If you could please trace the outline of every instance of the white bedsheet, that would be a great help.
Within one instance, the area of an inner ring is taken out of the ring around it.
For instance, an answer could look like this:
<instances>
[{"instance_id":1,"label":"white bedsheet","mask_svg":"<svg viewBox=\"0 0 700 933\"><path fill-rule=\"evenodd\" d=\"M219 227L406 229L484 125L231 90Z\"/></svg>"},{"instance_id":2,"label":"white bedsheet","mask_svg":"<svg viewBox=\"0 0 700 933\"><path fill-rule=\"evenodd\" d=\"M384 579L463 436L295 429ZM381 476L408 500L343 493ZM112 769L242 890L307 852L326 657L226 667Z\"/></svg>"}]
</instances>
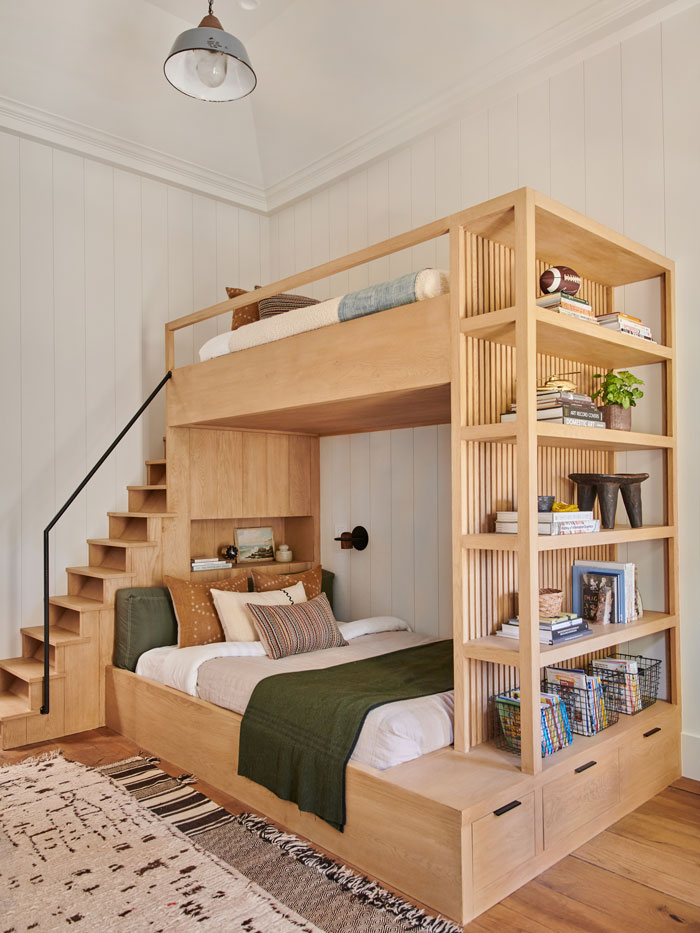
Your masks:
<instances>
[{"instance_id":1,"label":"white bedsheet","mask_svg":"<svg viewBox=\"0 0 700 933\"><path fill-rule=\"evenodd\" d=\"M273 660L265 655L258 643L224 643L181 649L174 647L155 648L143 654L137 663L136 673L216 703L242 715L256 684L265 677L284 672L329 667L430 642L434 639L408 631L406 622L386 617L339 624L349 646ZM367 716L351 759L383 770L453 743L454 693L450 692L386 704L371 711ZM204 690L198 685L200 668L209 662L218 666L217 677L204 676ZM211 686L220 682L225 669L226 692L220 692ZM245 645L245 656L241 651L240 645Z\"/></svg>"}]
</instances>

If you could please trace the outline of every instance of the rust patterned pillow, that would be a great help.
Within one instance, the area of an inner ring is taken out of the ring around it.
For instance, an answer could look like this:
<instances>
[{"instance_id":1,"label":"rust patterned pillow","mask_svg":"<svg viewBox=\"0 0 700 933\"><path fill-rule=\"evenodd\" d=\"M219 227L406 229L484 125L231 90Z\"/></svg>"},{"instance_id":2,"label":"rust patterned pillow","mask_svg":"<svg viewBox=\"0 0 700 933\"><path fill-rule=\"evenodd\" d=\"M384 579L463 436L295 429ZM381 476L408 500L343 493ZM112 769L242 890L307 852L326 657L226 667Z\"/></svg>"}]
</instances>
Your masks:
<instances>
[{"instance_id":1,"label":"rust patterned pillow","mask_svg":"<svg viewBox=\"0 0 700 933\"><path fill-rule=\"evenodd\" d=\"M232 325L231 330L234 331L240 327L259 320L260 318L257 301L243 307L235 309L232 314ZM248 293L248 290L239 288L225 287L229 300ZM261 286L254 286L258 288Z\"/></svg>"},{"instance_id":2,"label":"rust patterned pillow","mask_svg":"<svg viewBox=\"0 0 700 933\"><path fill-rule=\"evenodd\" d=\"M248 604L247 608L251 612L258 635L267 655L272 659L278 659L292 655L344 646L348 644L341 634L325 593L312 600L294 605L262 605Z\"/></svg>"},{"instance_id":3,"label":"rust patterned pillow","mask_svg":"<svg viewBox=\"0 0 700 933\"><path fill-rule=\"evenodd\" d=\"M265 592L289 587L299 582L303 583L305 592L308 600L314 599L320 595L322 586L322 569L320 565L311 570L296 574L272 574L253 569L251 573L255 592Z\"/></svg>"},{"instance_id":4,"label":"rust patterned pillow","mask_svg":"<svg viewBox=\"0 0 700 933\"><path fill-rule=\"evenodd\" d=\"M164 576L164 583L169 589L178 625L178 644L179 648L225 641L225 635L211 595L211 588L235 592L247 592L248 588L247 574L242 574L231 579L199 583L195 583L169 576Z\"/></svg>"},{"instance_id":5,"label":"rust patterned pillow","mask_svg":"<svg viewBox=\"0 0 700 933\"><path fill-rule=\"evenodd\" d=\"M310 306L319 303L317 299L312 298L291 293L282 293L265 299L262 299L259 303L259 314L261 320L294 310Z\"/></svg>"}]
</instances>

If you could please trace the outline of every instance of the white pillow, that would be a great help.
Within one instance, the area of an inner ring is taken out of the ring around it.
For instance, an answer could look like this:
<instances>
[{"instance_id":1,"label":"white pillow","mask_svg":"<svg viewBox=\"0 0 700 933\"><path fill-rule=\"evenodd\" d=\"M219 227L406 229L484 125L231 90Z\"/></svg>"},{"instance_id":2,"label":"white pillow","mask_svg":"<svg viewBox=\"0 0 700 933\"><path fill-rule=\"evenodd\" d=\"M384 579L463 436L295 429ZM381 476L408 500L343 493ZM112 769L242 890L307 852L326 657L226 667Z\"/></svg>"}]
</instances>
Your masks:
<instances>
[{"instance_id":1,"label":"white pillow","mask_svg":"<svg viewBox=\"0 0 700 933\"><path fill-rule=\"evenodd\" d=\"M238 593L211 589L211 593L227 642L250 642L259 640L250 611L246 608L246 604L265 605L291 605L307 601L305 590L302 581L287 588L259 593Z\"/></svg>"}]
</instances>

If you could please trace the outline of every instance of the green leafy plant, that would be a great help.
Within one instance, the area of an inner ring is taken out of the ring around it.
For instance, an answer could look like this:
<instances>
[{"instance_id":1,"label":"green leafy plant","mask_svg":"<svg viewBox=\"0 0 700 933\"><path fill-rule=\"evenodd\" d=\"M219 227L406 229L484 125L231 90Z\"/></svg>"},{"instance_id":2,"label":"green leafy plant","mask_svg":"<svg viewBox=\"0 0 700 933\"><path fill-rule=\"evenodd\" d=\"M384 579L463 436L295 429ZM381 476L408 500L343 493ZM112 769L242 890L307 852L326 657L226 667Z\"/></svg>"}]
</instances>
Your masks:
<instances>
[{"instance_id":1,"label":"green leafy plant","mask_svg":"<svg viewBox=\"0 0 700 933\"><path fill-rule=\"evenodd\" d=\"M624 370L617 371L610 369L605 375L598 373L594 374L593 378L603 380L592 395L592 399L600 399L601 405L619 405L626 409L636 406L636 400L642 398L644 393L637 387L644 384L643 380L638 378L628 371Z\"/></svg>"}]
</instances>

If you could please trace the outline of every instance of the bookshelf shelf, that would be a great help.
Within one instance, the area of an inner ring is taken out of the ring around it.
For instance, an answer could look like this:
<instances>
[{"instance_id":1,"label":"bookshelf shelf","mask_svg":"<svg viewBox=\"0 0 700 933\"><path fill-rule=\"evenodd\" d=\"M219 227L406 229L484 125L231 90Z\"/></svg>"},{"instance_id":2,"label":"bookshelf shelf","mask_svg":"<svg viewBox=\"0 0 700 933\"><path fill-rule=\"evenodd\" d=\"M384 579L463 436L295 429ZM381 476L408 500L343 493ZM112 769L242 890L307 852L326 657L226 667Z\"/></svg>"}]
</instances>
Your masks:
<instances>
[{"instance_id":1,"label":"bookshelf shelf","mask_svg":"<svg viewBox=\"0 0 700 933\"><path fill-rule=\"evenodd\" d=\"M536 321L536 352L570 360L593 361L602 368L619 368L672 361L675 353L672 348L613 331L599 325L571 318L554 311L535 306L530 310ZM512 307L463 319L461 323L462 334L469 336L515 347L515 327L516 309Z\"/></svg>"},{"instance_id":2,"label":"bookshelf shelf","mask_svg":"<svg viewBox=\"0 0 700 933\"><path fill-rule=\"evenodd\" d=\"M540 645L540 656L541 666L554 664L576 657L610 647L673 628L678 625L678 616L649 610L639 620L623 625L616 624L606 625L591 624L595 634L590 636L558 645ZM512 643L502 636L491 635L464 642L464 654L466 658L518 667L519 663L519 640L515 639Z\"/></svg>"},{"instance_id":3,"label":"bookshelf shelf","mask_svg":"<svg viewBox=\"0 0 700 933\"><path fill-rule=\"evenodd\" d=\"M674 437L644 433L570 426L556 423L538 422L536 428L538 446L545 447L574 448L618 452L641 450L669 449L675 446ZM467 426L462 429L462 437L463 441L484 442L516 443L516 422L501 423Z\"/></svg>"},{"instance_id":4,"label":"bookshelf shelf","mask_svg":"<svg viewBox=\"0 0 700 933\"><path fill-rule=\"evenodd\" d=\"M641 541L647 541L671 538L675 536L675 527L664 525L650 525L635 529L625 525L595 533L551 536L538 535L538 551L545 551L611 545ZM506 551L517 551L519 536L506 534L482 533L462 535L462 546L466 549Z\"/></svg>"}]
</instances>

